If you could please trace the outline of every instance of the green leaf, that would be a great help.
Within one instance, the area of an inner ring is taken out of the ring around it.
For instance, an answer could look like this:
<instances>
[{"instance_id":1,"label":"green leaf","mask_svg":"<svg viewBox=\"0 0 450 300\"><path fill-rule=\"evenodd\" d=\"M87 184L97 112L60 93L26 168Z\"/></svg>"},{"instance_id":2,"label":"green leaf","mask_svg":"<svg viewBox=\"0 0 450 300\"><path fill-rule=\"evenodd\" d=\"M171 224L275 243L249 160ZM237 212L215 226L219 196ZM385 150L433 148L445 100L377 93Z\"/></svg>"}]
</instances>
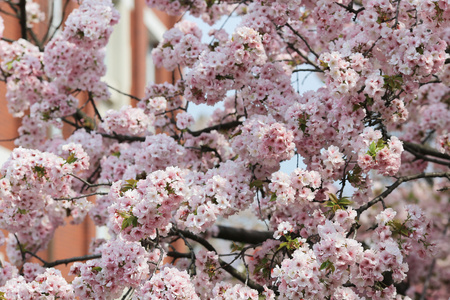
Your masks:
<instances>
[{"instance_id":1,"label":"green leaf","mask_svg":"<svg viewBox=\"0 0 450 300\"><path fill-rule=\"evenodd\" d=\"M288 242L284 242L280 244L278 248L278 250L279 250L287 246L288 244Z\"/></svg>"},{"instance_id":2,"label":"green leaf","mask_svg":"<svg viewBox=\"0 0 450 300\"><path fill-rule=\"evenodd\" d=\"M216 78L218 80L222 80L229 79L233 80L235 78L231 75L227 74L228 75L216 75L215 79Z\"/></svg>"},{"instance_id":3,"label":"green leaf","mask_svg":"<svg viewBox=\"0 0 450 300\"><path fill-rule=\"evenodd\" d=\"M98 272L102 271L102 268L98 266L94 267L92 267L92 270L96 272Z\"/></svg>"},{"instance_id":4,"label":"green leaf","mask_svg":"<svg viewBox=\"0 0 450 300\"><path fill-rule=\"evenodd\" d=\"M7 70L10 71L11 70L13 66L14 60L11 61L7 63L6 62Z\"/></svg>"},{"instance_id":5,"label":"green leaf","mask_svg":"<svg viewBox=\"0 0 450 300\"><path fill-rule=\"evenodd\" d=\"M45 167L44 167L40 165L37 165L33 167L33 172L35 172L39 179L40 178L45 177L46 173L46 171Z\"/></svg>"},{"instance_id":6,"label":"green leaf","mask_svg":"<svg viewBox=\"0 0 450 300\"><path fill-rule=\"evenodd\" d=\"M231 251L234 252L244 250L242 249L246 246L245 245L244 243L240 243L232 242L232 244L230 246Z\"/></svg>"},{"instance_id":7,"label":"green leaf","mask_svg":"<svg viewBox=\"0 0 450 300\"><path fill-rule=\"evenodd\" d=\"M339 209L345 209L346 207L347 206L353 203L353 202L348 199L348 197L343 197L340 199L338 199L336 195L332 193L327 194L329 195L330 200L324 203L324 206L327 207L332 208L333 212L335 212Z\"/></svg>"},{"instance_id":8,"label":"green leaf","mask_svg":"<svg viewBox=\"0 0 450 300\"><path fill-rule=\"evenodd\" d=\"M370 106L374 104L374 99L370 97L369 97L367 94L365 98L366 105Z\"/></svg>"},{"instance_id":9,"label":"green leaf","mask_svg":"<svg viewBox=\"0 0 450 300\"><path fill-rule=\"evenodd\" d=\"M379 139L376 145L376 148L377 152L381 150L387 146L386 142L382 139Z\"/></svg>"},{"instance_id":10,"label":"green leaf","mask_svg":"<svg viewBox=\"0 0 450 300\"><path fill-rule=\"evenodd\" d=\"M403 80L402 75L395 75L391 76L385 75L383 77L385 82L384 84L384 88L388 88L392 90L392 91L399 90L403 84Z\"/></svg>"},{"instance_id":11,"label":"green leaf","mask_svg":"<svg viewBox=\"0 0 450 300\"><path fill-rule=\"evenodd\" d=\"M125 180L126 182L127 183L123 185L120 191L121 192L121 196L127 191L136 188L137 183L138 181L134 179L128 179L130 180Z\"/></svg>"},{"instance_id":12,"label":"green leaf","mask_svg":"<svg viewBox=\"0 0 450 300\"><path fill-rule=\"evenodd\" d=\"M328 193L329 197L331 202L336 203L338 203L338 199L336 195L332 193Z\"/></svg>"},{"instance_id":13,"label":"green leaf","mask_svg":"<svg viewBox=\"0 0 450 300\"><path fill-rule=\"evenodd\" d=\"M123 230L130 226L129 221L129 219L128 218L124 218L122 222L121 229L122 230Z\"/></svg>"},{"instance_id":14,"label":"green leaf","mask_svg":"<svg viewBox=\"0 0 450 300\"><path fill-rule=\"evenodd\" d=\"M169 183L166 183L166 185L165 189L168 193L169 195L176 194L175 190L171 187Z\"/></svg>"},{"instance_id":15,"label":"green leaf","mask_svg":"<svg viewBox=\"0 0 450 300\"><path fill-rule=\"evenodd\" d=\"M264 181L260 180L255 180L250 183L250 188L256 187L258 188L262 188L264 183Z\"/></svg>"},{"instance_id":16,"label":"green leaf","mask_svg":"<svg viewBox=\"0 0 450 300\"><path fill-rule=\"evenodd\" d=\"M374 158L376 155L377 143L374 141L370 144L369 149L367 153L368 154Z\"/></svg>"},{"instance_id":17,"label":"green leaf","mask_svg":"<svg viewBox=\"0 0 450 300\"><path fill-rule=\"evenodd\" d=\"M331 201L327 201L326 203L325 201L325 207L334 207L336 204Z\"/></svg>"},{"instance_id":18,"label":"green leaf","mask_svg":"<svg viewBox=\"0 0 450 300\"><path fill-rule=\"evenodd\" d=\"M422 44L420 47L416 47L416 51L420 54L423 55L424 53L424 49Z\"/></svg>"},{"instance_id":19,"label":"green leaf","mask_svg":"<svg viewBox=\"0 0 450 300\"><path fill-rule=\"evenodd\" d=\"M162 48L171 48L173 51L173 45L169 42L165 44L163 44Z\"/></svg>"},{"instance_id":20,"label":"green leaf","mask_svg":"<svg viewBox=\"0 0 450 300\"><path fill-rule=\"evenodd\" d=\"M119 215L124 218L128 218L129 216L129 214L125 212L118 212Z\"/></svg>"},{"instance_id":21,"label":"green leaf","mask_svg":"<svg viewBox=\"0 0 450 300\"><path fill-rule=\"evenodd\" d=\"M27 211L29 210L23 209L18 208L18 212L21 214L25 214L29 212Z\"/></svg>"},{"instance_id":22,"label":"green leaf","mask_svg":"<svg viewBox=\"0 0 450 300\"><path fill-rule=\"evenodd\" d=\"M242 134L242 130L240 130L234 134L230 137L231 139Z\"/></svg>"},{"instance_id":23,"label":"green leaf","mask_svg":"<svg viewBox=\"0 0 450 300\"><path fill-rule=\"evenodd\" d=\"M348 172L347 177L348 181L352 184L358 187L363 183L362 170L358 165L354 165L356 166L351 170Z\"/></svg>"},{"instance_id":24,"label":"green leaf","mask_svg":"<svg viewBox=\"0 0 450 300\"><path fill-rule=\"evenodd\" d=\"M112 156L120 157L121 153L122 152L119 151L111 153Z\"/></svg>"},{"instance_id":25,"label":"green leaf","mask_svg":"<svg viewBox=\"0 0 450 300\"><path fill-rule=\"evenodd\" d=\"M325 62L321 60L319 61L320 67L324 70L330 69L329 68L329 67L328 63Z\"/></svg>"},{"instance_id":26,"label":"green leaf","mask_svg":"<svg viewBox=\"0 0 450 300\"><path fill-rule=\"evenodd\" d=\"M127 229L126 228L131 226L133 227L137 227L138 225L138 219L137 217L133 215L130 215L124 218L121 226L121 230Z\"/></svg>"},{"instance_id":27,"label":"green leaf","mask_svg":"<svg viewBox=\"0 0 450 300\"><path fill-rule=\"evenodd\" d=\"M333 273L335 271L335 267L333 263L328 260L324 262L323 262L320 267L320 270L326 269L324 270L331 271Z\"/></svg>"},{"instance_id":28,"label":"green leaf","mask_svg":"<svg viewBox=\"0 0 450 300\"><path fill-rule=\"evenodd\" d=\"M274 202L277 200L277 196L276 193L272 193L271 197L269 201L270 202Z\"/></svg>"},{"instance_id":29,"label":"green leaf","mask_svg":"<svg viewBox=\"0 0 450 300\"><path fill-rule=\"evenodd\" d=\"M408 228L404 222L403 223L398 220L391 220L393 221L389 221L387 224L391 229L393 235L400 235L408 238L413 231L412 229Z\"/></svg>"},{"instance_id":30,"label":"green leaf","mask_svg":"<svg viewBox=\"0 0 450 300\"><path fill-rule=\"evenodd\" d=\"M298 118L298 125L300 129L301 129L304 134L307 128L307 123L310 117L308 114L304 114Z\"/></svg>"},{"instance_id":31,"label":"green leaf","mask_svg":"<svg viewBox=\"0 0 450 300\"><path fill-rule=\"evenodd\" d=\"M347 206L353 203L353 202L348 199L347 197L344 197L338 201L338 204L341 206Z\"/></svg>"},{"instance_id":32,"label":"green leaf","mask_svg":"<svg viewBox=\"0 0 450 300\"><path fill-rule=\"evenodd\" d=\"M67 159L66 160L67 163L70 164L71 164L77 161L77 159L75 155L75 153L71 152L70 153Z\"/></svg>"}]
</instances>

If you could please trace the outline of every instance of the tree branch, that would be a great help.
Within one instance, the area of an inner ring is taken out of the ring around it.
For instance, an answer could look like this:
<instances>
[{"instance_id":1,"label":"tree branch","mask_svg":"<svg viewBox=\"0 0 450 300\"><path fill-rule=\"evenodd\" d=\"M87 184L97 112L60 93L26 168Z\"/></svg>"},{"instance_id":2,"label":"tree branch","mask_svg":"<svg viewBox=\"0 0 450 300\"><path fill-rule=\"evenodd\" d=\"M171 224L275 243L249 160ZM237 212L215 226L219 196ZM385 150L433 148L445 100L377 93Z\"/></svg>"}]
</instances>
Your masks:
<instances>
[{"instance_id":1,"label":"tree branch","mask_svg":"<svg viewBox=\"0 0 450 300\"><path fill-rule=\"evenodd\" d=\"M84 183L87 187L87 189L95 187L104 186L110 186L113 184L109 183L103 183L93 184L83 179L72 173L69 173L67 174L75 178Z\"/></svg>"},{"instance_id":2,"label":"tree branch","mask_svg":"<svg viewBox=\"0 0 450 300\"><path fill-rule=\"evenodd\" d=\"M445 172L437 173L439 172L434 172L432 173L422 173L414 175L401 177L399 178L390 186L382 193L367 203L356 210L357 211L358 219L362 212L366 210L375 204L381 201L382 201L391 193L402 183L422 178L430 178L445 177L449 178L450 176L450 172Z\"/></svg>"},{"instance_id":3,"label":"tree branch","mask_svg":"<svg viewBox=\"0 0 450 300\"><path fill-rule=\"evenodd\" d=\"M20 20L19 20L21 28L21 35L23 39L27 40L27 25L26 6L26 0L20 0L19 4L18 4L20 12Z\"/></svg>"},{"instance_id":4,"label":"tree branch","mask_svg":"<svg viewBox=\"0 0 450 300\"><path fill-rule=\"evenodd\" d=\"M141 99L133 95L129 94L128 94L117 89L107 84L107 87L115 91L120 94L128 97L137 101L141 101Z\"/></svg>"},{"instance_id":5,"label":"tree branch","mask_svg":"<svg viewBox=\"0 0 450 300\"><path fill-rule=\"evenodd\" d=\"M242 124L242 122L240 121L232 121L230 122L216 125L209 127L196 131L192 131L188 130L188 133L195 137L196 137L202 134L203 133L209 133L214 130L218 130L216 131L223 130L227 130L232 129Z\"/></svg>"},{"instance_id":6,"label":"tree branch","mask_svg":"<svg viewBox=\"0 0 450 300\"><path fill-rule=\"evenodd\" d=\"M63 201L65 200L70 201L84 198L97 195L106 195L109 193L103 192L93 192L95 193L86 194L74 197L55 198L52 200L59 201Z\"/></svg>"},{"instance_id":7,"label":"tree branch","mask_svg":"<svg viewBox=\"0 0 450 300\"><path fill-rule=\"evenodd\" d=\"M219 263L223 269L235 278L247 285L251 288L260 291L258 292L263 292L264 288L258 284L251 280L247 280L247 277L239 272L232 266L219 258ZM213 246L205 239L198 236L188 231L178 230L181 234L187 238L197 242L207 249L209 251L217 252ZM171 235L178 235L178 231L173 231Z\"/></svg>"},{"instance_id":8,"label":"tree branch","mask_svg":"<svg viewBox=\"0 0 450 300\"><path fill-rule=\"evenodd\" d=\"M403 141L403 145L405 150L413 154L417 154L428 155L444 159L450 161L450 155L443 153L440 152L435 149L432 148L425 145L417 144L405 141Z\"/></svg>"},{"instance_id":9,"label":"tree branch","mask_svg":"<svg viewBox=\"0 0 450 300\"><path fill-rule=\"evenodd\" d=\"M56 260L52 262L48 262L44 263L43 267L48 268L50 268L59 265L64 264L66 265L73 262L90 260L93 259L101 258L101 254L95 254L91 255L88 255L76 257L74 257L66 259Z\"/></svg>"},{"instance_id":10,"label":"tree branch","mask_svg":"<svg viewBox=\"0 0 450 300\"><path fill-rule=\"evenodd\" d=\"M145 141L145 137L133 136L129 136L125 135L115 134L115 133L111 135L111 134L100 133L103 137L111 139L114 139L120 142L130 142L141 141Z\"/></svg>"},{"instance_id":11,"label":"tree branch","mask_svg":"<svg viewBox=\"0 0 450 300\"><path fill-rule=\"evenodd\" d=\"M298 37L304 42L310 52L317 58L320 56L311 48L309 44L303 36L302 36L288 23L286 23L285 26L286 26Z\"/></svg>"},{"instance_id":12,"label":"tree branch","mask_svg":"<svg viewBox=\"0 0 450 300\"><path fill-rule=\"evenodd\" d=\"M258 244L263 242L269 239L273 239L273 232L269 231L245 230L247 229L237 228L218 225L219 231L217 235L213 235L212 237L215 238L227 240L244 243L253 244Z\"/></svg>"}]
</instances>

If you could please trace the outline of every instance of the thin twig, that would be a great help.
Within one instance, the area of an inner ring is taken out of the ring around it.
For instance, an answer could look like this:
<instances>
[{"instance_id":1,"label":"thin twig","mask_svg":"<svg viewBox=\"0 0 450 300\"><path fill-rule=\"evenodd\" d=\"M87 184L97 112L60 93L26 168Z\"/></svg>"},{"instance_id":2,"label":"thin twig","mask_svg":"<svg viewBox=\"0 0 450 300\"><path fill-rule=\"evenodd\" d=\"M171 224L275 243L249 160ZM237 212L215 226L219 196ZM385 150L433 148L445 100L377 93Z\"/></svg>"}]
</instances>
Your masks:
<instances>
[{"instance_id":1,"label":"thin twig","mask_svg":"<svg viewBox=\"0 0 450 300\"><path fill-rule=\"evenodd\" d=\"M106 84L108 88L109 88L115 91L120 94L128 97L137 101L141 101L141 99L133 95L129 94L128 94L117 89L113 87L108 84Z\"/></svg>"},{"instance_id":2,"label":"thin twig","mask_svg":"<svg viewBox=\"0 0 450 300\"><path fill-rule=\"evenodd\" d=\"M296 69L292 71L292 73L303 72L315 72L324 73L324 71L320 69Z\"/></svg>"},{"instance_id":3,"label":"thin twig","mask_svg":"<svg viewBox=\"0 0 450 300\"><path fill-rule=\"evenodd\" d=\"M286 23L285 26L286 26L298 37L304 42L310 52L317 58L320 56L311 48L309 44L304 37L299 34L289 23Z\"/></svg>"},{"instance_id":4,"label":"thin twig","mask_svg":"<svg viewBox=\"0 0 450 300\"><path fill-rule=\"evenodd\" d=\"M251 280L247 280L246 276L237 271L234 267L222 260L218 259L220 266L226 271L235 278L247 285L251 288L258 290L260 292L264 291L263 287ZM171 233L173 235L177 235L181 233L186 237L199 243L209 251L217 252L213 246L205 239L192 233L188 231L183 231L179 230Z\"/></svg>"},{"instance_id":5,"label":"thin twig","mask_svg":"<svg viewBox=\"0 0 450 300\"><path fill-rule=\"evenodd\" d=\"M431 173L422 173L414 175L401 177L399 178L382 193L367 203L356 210L359 218L360 214L375 204L381 201L382 201L391 193L402 183L422 178L432 178L445 177L449 178L450 174L450 172L433 172Z\"/></svg>"},{"instance_id":6,"label":"thin twig","mask_svg":"<svg viewBox=\"0 0 450 300\"><path fill-rule=\"evenodd\" d=\"M7 142L14 141L21 136L19 134L19 136L12 138L8 139L4 139L0 140L0 142Z\"/></svg>"},{"instance_id":7,"label":"thin twig","mask_svg":"<svg viewBox=\"0 0 450 300\"><path fill-rule=\"evenodd\" d=\"M70 201L84 198L97 195L106 195L109 193L103 192L95 192L93 193L87 194L74 197L60 198L54 198L54 200L59 201L63 201L65 200Z\"/></svg>"},{"instance_id":8,"label":"thin twig","mask_svg":"<svg viewBox=\"0 0 450 300\"><path fill-rule=\"evenodd\" d=\"M110 186L113 184L109 183L102 183L94 184L90 183L87 181L83 179L72 173L68 173L67 175L69 175L81 181L82 182L90 188L102 186Z\"/></svg>"}]
</instances>

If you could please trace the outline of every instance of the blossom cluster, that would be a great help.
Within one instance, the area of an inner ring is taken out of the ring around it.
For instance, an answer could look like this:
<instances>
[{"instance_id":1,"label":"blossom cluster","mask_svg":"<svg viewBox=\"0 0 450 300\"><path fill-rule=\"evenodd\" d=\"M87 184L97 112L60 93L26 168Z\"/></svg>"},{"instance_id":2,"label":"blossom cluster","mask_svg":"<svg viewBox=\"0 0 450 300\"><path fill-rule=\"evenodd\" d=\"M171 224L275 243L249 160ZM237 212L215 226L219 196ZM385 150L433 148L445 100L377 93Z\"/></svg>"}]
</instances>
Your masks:
<instances>
[{"instance_id":1,"label":"blossom cluster","mask_svg":"<svg viewBox=\"0 0 450 300\"><path fill-rule=\"evenodd\" d=\"M191 299L196 300L201 298L195 293L195 289L189 275L186 271L181 271L175 268L167 266L167 267L162 268L161 272L156 274L148 281L147 281L138 289L133 297L134 300L143 299L167 299L186 300Z\"/></svg>"},{"instance_id":2,"label":"blossom cluster","mask_svg":"<svg viewBox=\"0 0 450 300\"><path fill-rule=\"evenodd\" d=\"M101 259L91 260L85 264L78 262L73 264L70 271L71 274L76 276L72 283L76 296L85 299L109 299L119 297L122 293L125 287L138 287L142 281L146 280L149 274L149 267L148 263L149 253L141 246L137 243L118 240L112 240L101 246Z\"/></svg>"},{"instance_id":3,"label":"blossom cluster","mask_svg":"<svg viewBox=\"0 0 450 300\"><path fill-rule=\"evenodd\" d=\"M112 32L112 25L116 24L120 16L110 0L92 1L94 0L83 0L79 8L74 10L69 16L65 23L64 29L57 37L53 39L46 45L43 60L46 74L52 77L58 85L73 90L78 89L90 91L97 99L106 99L110 96L104 83L101 83L100 78L106 73L106 68L103 62L105 55L104 49Z\"/></svg>"},{"instance_id":4,"label":"blossom cluster","mask_svg":"<svg viewBox=\"0 0 450 300\"><path fill-rule=\"evenodd\" d=\"M134 241L138 241L146 237L155 237L157 229L167 231L171 226L170 220L172 215L172 211L179 206L184 199L185 187L183 175L183 170L175 167L170 167L165 170L159 170L152 173L144 180L136 180L132 179L125 181L118 181L114 183L110 190L109 195L113 203L108 209L110 217L110 228L117 234L128 240Z\"/></svg>"},{"instance_id":5,"label":"blossom cluster","mask_svg":"<svg viewBox=\"0 0 450 300\"><path fill-rule=\"evenodd\" d=\"M119 111L110 110L106 112L102 125L102 129L106 132L110 134L112 133L116 134L131 135L141 135L147 133L152 122L151 116L145 114L143 110L139 108L133 108L129 106L125 106Z\"/></svg>"},{"instance_id":6,"label":"blossom cluster","mask_svg":"<svg viewBox=\"0 0 450 300\"><path fill-rule=\"evenodd\" d=\"M177 224L182 228L186 228L195 233L204 231L214 224L221 215L227 217L236 214L236 213L249 207L253 200L254 194L250 187L250 181L251 173L239 163L229 161L220 165L219 168L210 170L205 174L198 172L192 172L185 177L186 182L189 202L183 203L177 211L175 217Z\"/></svg>"},{"instance_id":7,"label":"blossom cluster","mask_svg":"<svg viewBox=\"0 0 450 300\"><path fill-rule=\"evenodd\" d=\"M402 142L397 137L393 136L386 143L382 138L382 132L368 128L360 135L360 140L356 142L360 148L358 152L358 165L365 171L371 169L375 169L384 175L395 175L399 170L401 163L401 154L403 150Z\"/></svg>"},{"instance_id":8,"label":"blossom cluster","mask_svg":"<svg viewBox=\"0 0 450 300\"><path fill-rule=\"evenodd\" d=\"M39 299L45 297L50 297L68 300L72 300L76 299L74 292L73 286L66 281L59 270L51 268L47 268L42 274L37 275L35 279L31 281L26 280L24 277L20 276L10 279L4 286L0 287L0 291L6 299L27 299L25 300Z\"/></svg>"},{"instance_id":9,"label":"blossom cluster","mask_svg":"<svg viewBox=\"0 0 450 300\"><path fill-rule=\"evenodd\" d=\"M252 118L245 121L236 137L233 138L232 143L233 148L245 159L254 164L259 163L267 167L273 167L280 163L281 161L290 159L294 153L295 145L293 142L293 134L281 123L276 122L273 117L267 116L257 115Z\"/></svg>"},{"instance_id":10,"label":"blossom cluster","mask_svg":"<svg viewBox=\"0 0 450 300\"><path fill-rule=\"evenodd\" d=\"M271 182L269 185L269 189L273 192L276 197L277 202L283 205L288 205L297 202L306 202L314 200L318 189L321 184L320 174L316 171L307 171L300 169L296 169L289 175L286 174L280 171L272 174Z\"/></svg>"},{"instance_id":11,"label":"blossom cluster","mask_svg":"<svg viewBox=\"0 0 450 300\"><path fill-rule=\"evenodd\" d=\"M157 48L153 49L152 54L154 60L157 67L164 66L167 70L172 71L178 66L183 66L192 67L197 60L202 51L207 47L201 43L202 32L195 23L185 20L176 24L175 27L164 33L164 40L159 44Z\"/></svg>"},{"instance_id":12,"label":"blossom cluster","mask_svg":"<svg viewBox=\"0 0 450 300\"><path fill-rule=\"evenodd\" d=\"M7 106L12 116L22 118L15 149L0 169L0 228L10 232L5 238L0 232L0 245L6 244L7 259L0 259L0 299L116 299L335 299L448 299L449 291L448 202L450 136L449 87L450 4L444 0L401 1L377 0L285 0L223 1L145 0L148 5L172 14L189 13L213 25L225 15L239 16L239 24L229 33L222 27L210 30L211 43L202 43L203 33L196 24L183 20L167 31L152 52L154 64L173 73L171 84L150 82L128 106L103 112L96 102L109 99L108 85L101 79L106 73L106 47L119 17L115 4L125 11L127 6L111 0L80 0L57 31L51 26L46 34L41 34L42 24L51 19L35 1L7 1L22 27L22 39L11 41L0 16L0 79L5 82ZM40 257L59 227L67 223L80 224L89 216L96 226L105 226L111 238L94 240L90 248L92 256L75 258L69 276L76 277L69 283L57 269L45 268L68 260L47 261ZM217 105L213 115L200 123L191 115L191 104ZM231 250L216 243L215 239L231 239ZM310 91L310 73L322 87ZM248 220L238 228L237 218Z\"/></svg>"},{"instance_id":13,"label":"blossom cluster","mask_svg":"<svg viewBox=\"0 0 450 300\"><path fill-rule=\"evenodd\" d=\"M5 162L0 170L2 177L0 181L1 205L3 212L1 219L2 227L22 237L22 242L27 243L30 251L42 244L48 244L56 228L64 223L64 208L82 208L83 202L71 203L54 200L76 194L72 187L73 178L68 175L89 167L89 158L80 145L71 143L62 146L62 150L66 152L66 160L52 153L29 149L17 148L12 152L9 160ZM10 240L15 244L15 239Z\"/></svg>"}]
</instances>

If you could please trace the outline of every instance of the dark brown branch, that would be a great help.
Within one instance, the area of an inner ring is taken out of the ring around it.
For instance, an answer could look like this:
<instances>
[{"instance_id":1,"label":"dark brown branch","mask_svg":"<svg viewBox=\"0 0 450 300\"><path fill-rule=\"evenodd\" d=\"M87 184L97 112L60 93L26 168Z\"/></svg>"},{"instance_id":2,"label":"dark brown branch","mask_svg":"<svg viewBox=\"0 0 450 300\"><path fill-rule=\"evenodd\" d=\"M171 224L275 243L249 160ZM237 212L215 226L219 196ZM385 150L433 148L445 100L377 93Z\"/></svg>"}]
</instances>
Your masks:
<instances>
[{"instance_id":1,"label":"dark brown branch","mask_svg":"<svg viewBox=\"0 0 450 300\"><path fill-rule=\"evenodd\" d=\"M353 7L353 1L352 1L346 6L343 4L337 2L333 2L336 4L341 7L345 9L349 12L354 14L353 21L355 21L357 17L357 15L361 12L365 10L365 7L362 7L356 10Z\"/></svg>"},{"instance_id":2,"label":"dark brown branch","mask_svg":"<svg viewBox=\"0 0 450 300\"><path fill-rule=\"evenodd\" d=\"M292 71L292 73L303 72L315 72L324 73L324 71L319 69L296 69Z\"/></svg>"},{"instance_id":3,"label":"dark brown branch","mask_svg":"<svg viewBox=\"0 0 450 300\"><path fill-rule=\"evenodd\" d=\"M263 242L269 239L273 239L273 232L268 231L246 230L248 229L237 228L218 225L219 231L217 235L212 237L215 238L227 240L244 243L253 244L258 244Z\"/></svg>"},{"instance_id":4,"label":"dark brown branch","mask_svg":"<svg viewBox=\"0 0 450 300\"><path fill-rule=\"evenodd\" d=\"M11 39L10 39L3 37L0 39L9 43L13 43L16 41Z\"/></svg>"},{"instance_id":5,"label":"dark brown branch","mask_svg":"<svg viewBox=\"0 0 450 300\"><path fill-rule=\"evenodd\" d=\"M215 155L219 160L219 162L221 162L223 161L221 156L218 152L217 149L212 148L207 146L202 145L202 146L198 148L196 147L185 147L186 149L190 149L199 151L203 153L209 152L213 152Z\"/></svg>"},{"instance_id":6,"label":"dark brown branch","mask_svg":"<svg viewBox=\"0 0 450 300\"><path fill-rule=\"evenodd\" d=\"M133 290L135 288L130 287L127 291L123 296L121 299L122 300L128 299L127 298Z\"/></svg>"},{"instance_id":7,"label":"dark brown branch","mask_svg":"<svg viewBox=\"0 0 450 300\"><path fill-rule=\"evenodd\" d=\"M130 142L141 141L145 141L145 137L134 136L130 136L117 134L110 134L100 133L103 137L111 139L114 139L120 142Z\"/></svg>"},{"instance_id":8,"label":"dark brown branch","mask_svg":"<svg viewBox=\"0 0 450 300\"><path fill-rule=\"evenodd\" d=\"M298 37L304 42L310 52L317 58L320 56L312 49L308 43L305 38L298 33L289 23L286 23L285 26L286 26Z\"/></svg>"},{"instance_id":9,"label":"dark brown branch","mask_svg":"<svg viewBox=\"0 0 450 300\"><path fill-rule=\"evenodd\" d=\"M323 72L323 70L321 69L316 65L305 55L298 50L293 44L289 43L287 43L288 47L295 52L301 57L304 59L306 63L314 67L317 71L318 72Z\"/></svg>"},{"instance_id":10,"label":"dark brown branch","mask_svg":"<svg viewBox=\"0 0 450 300\"><path fill-rule=\"evenodd\" d=\"M232 266L219 258L219 263L223 269L235 278L247 285L251 288L260 291L258 292L263 292L264 288L258 284L251 280L247 279L247 277L239 272ZM194 234L188 231L183 231L179 230L180 233L187 238L197 242L207 249L209 251L217 252L213 246L205 239ZM177 231L173 231L171 235L178 235Z\"/></svg>"},{"instance_id":11,"label":"dark brown branch","mask_svg":"<svg viewBox=\"0 0 450 300\"><path fill-rule=\"evenodd\" d=\"M177 259L178 258L190 258L188 259L192 258L192 254L190 253L183 253L175 251L169 251L168 253L167 251L167 256Z\"/></svg>"},{"instance_id":12,"label":"dark brown branch","mask_svg":"<svg viewBox=\"0 0 450 300\"><path fill-rule=\"evenodd\" d=\"M188 130L188 133L195 137L200 135L203 133L209 133L214 130L218 130L216 131L223 130L229 130L234 128L242 124L242 122L240 121L232 121L230 122L216 125L209 127L196 131L192 131Z\"/></svg>"},{"instance_id":13,"label":"dark brown branch","mask_svg":"<svg viewBox=\"0 0 450 300\"><path fill-rule=\"evenodd\" d=\"M90 260L93 259L97 259L101 257L101 254L94 254L92 255L88 255L76 257L74 257L66 259L56 260L52 262L48 262L44 263L43 267L48 268L54 267L55 266L64 264L66 265L73 262Z\"/></svg>"},{"instance_id":14,"label":"dark brown branch","mask_svg":"<svg viewBox=\"0 0 450 300\"><path fill-rule=\"evenodd\" d=\"M95 115L97 115L101 123L102 121L103 123L103 120L99 111L97 107L93 98L93 95L90 91L89 94L89 101L93 107L94 109Z\"/></svg>"},{"instance_id":15,"label":"dark brown branch","mask_svg":"<svg viewBox=\"0 0 450 300\"><path fill-rule=\"evenodd\" d=\"M358 218L359 217L361 213L377 203L384 200L387 196L391 193L402 183L422 178L436 178L441 177L439 178L445 177L449 178L450 174L450 172L435 172L431 173L422 173L414 175L401 177L399 178L382 193L364 205L357 209Z\"/></svg>"},{"instance_id":16,"label":"dark brown branch","mask_svg":"<svg viewBox=\"0 0 450 300\"><path fill-rule=\"evenodd\" d=\"M19 4L18 4L20 12L20 20L19 20L21 28L21 35L23 39L27 40L27 25L26 6L26 0L20 0Z\"/></svg>"},{"instance_id":17,"label":"dark brown branch","mask_svg":"<svg viewBox=\"0 0 450 300\"><path fill-rule=\"evenodd\" d=\"M406 151L407 151L413 154L417 153L418 154L424 155L428 155L444 159L450 161L450 155L443 153L440 152L435 149L432 148L424 145L403 141L403 145Z\"/></svg>"},{"instance_id":18,"label":"dark brown branch","mask_svg":"<svg viewBox=\"0 0 450 300\"><path fill-rule=\"evenodd\" d=\"M39 51L43 52L44 50L44 48L41 42L38 38L34 32L31 28L27 28L27 31L29 35L30 36L32 41L34 41L35 45L39 48Z\"/></svg>"}]
</instances>

